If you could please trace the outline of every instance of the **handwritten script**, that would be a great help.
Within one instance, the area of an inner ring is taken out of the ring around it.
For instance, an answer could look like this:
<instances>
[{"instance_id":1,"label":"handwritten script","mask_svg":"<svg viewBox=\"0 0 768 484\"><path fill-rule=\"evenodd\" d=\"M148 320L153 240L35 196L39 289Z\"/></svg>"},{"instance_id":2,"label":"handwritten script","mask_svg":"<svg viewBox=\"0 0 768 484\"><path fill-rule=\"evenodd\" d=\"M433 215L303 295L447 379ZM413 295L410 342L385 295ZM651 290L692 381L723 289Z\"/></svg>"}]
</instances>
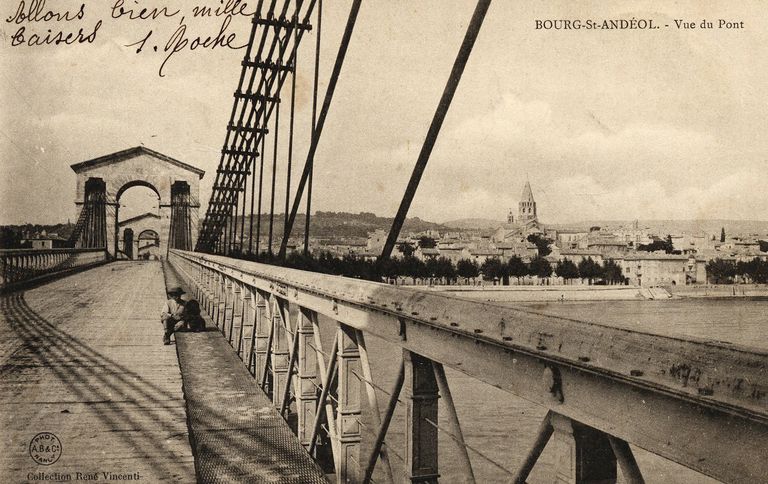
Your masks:
<instances>
[{"instance_id":1,"label":"handwritten script","mask_svg":"<svg viewBox=\"0 0 768 484\"><path fill-rule=\"evenodd\" d=\"M140 55L144 52L160 53L162 57L158 70L159 77L165 77L165 70L178 53L220 49L241 49L246 47L247 40L239 40L236 32L232 31L231 23L235 17L253 17L256 9L242 0L219 0L200 3L181 7L157 3L151 6L143 6L139 0L115 0L106 7L102 2L81 3L77 6L62 7L60 1L50 8L45 0L20 0L4 21L15 29L10 36L10 46L18 48L64 47L79 44L94 44L110 28L119 28L120 24L129 24L131 33L140 32L136 39L122 45Z\"/></svg>"}]
</instances>

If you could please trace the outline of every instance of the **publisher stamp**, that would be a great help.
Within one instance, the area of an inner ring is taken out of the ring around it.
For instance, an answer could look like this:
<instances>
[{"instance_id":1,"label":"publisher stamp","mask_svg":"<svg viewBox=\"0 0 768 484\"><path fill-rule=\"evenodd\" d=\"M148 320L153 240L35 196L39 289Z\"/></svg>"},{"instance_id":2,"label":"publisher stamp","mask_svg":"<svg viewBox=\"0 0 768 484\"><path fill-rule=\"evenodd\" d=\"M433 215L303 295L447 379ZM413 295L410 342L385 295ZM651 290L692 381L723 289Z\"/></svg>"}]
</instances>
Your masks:
<instances>
[{"instance_id":1,"label":"publisher stamp","mask_svg":"<svg viewBox=\"0 0 768 484\"><path fill-rule=\"evenodd\" d=\"M38 465L50 465L56 462L61 457L62 451L62 445L60 439L54 434L50 432L41 432L34 436L30 442L29 451L31 457Z\"/></svg>"}]
</instances>

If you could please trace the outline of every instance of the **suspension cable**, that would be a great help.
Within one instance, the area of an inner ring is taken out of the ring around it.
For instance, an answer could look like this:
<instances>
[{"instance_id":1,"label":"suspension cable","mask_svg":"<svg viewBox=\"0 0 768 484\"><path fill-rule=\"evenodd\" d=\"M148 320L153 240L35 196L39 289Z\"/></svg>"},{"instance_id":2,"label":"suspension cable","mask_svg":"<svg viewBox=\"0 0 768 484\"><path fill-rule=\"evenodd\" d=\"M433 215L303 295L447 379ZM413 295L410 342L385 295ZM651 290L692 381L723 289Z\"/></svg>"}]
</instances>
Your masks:
<instances>
[{"instance_id":1,"label":"suspension cable","mask_svg":"<svg viewBox=\"0 0 768 484\"><path fill-rule=\"evenodd\" d=\"M313 139L317 128L317 106L319 75L319 68L321 45L322 6L322 0L319 0L317 20L318 27L316 41L313 89L312 118L311 135ZM313 181L313 171L314 160L312 160L307 185L307 191L304 238L303 254L306 256L309 252L309 237L311 217L311 204Z\"/></svg>"},{"instance_id":2,"label":"suspension cable","mask_svg":"<svg viewBox=\"0 0 768 484\"><path fill-rule=\"evenodd\" d=\"M330 106L353 31L362 0L353 0L353 2L334 66L321 110L317 120L315 132L313 135L310 147L294 200L290 216L289 216L279 254L279 258L284 259L288 241L295 218L312 165L319 140Z\"/></svg>"}]
</instances>

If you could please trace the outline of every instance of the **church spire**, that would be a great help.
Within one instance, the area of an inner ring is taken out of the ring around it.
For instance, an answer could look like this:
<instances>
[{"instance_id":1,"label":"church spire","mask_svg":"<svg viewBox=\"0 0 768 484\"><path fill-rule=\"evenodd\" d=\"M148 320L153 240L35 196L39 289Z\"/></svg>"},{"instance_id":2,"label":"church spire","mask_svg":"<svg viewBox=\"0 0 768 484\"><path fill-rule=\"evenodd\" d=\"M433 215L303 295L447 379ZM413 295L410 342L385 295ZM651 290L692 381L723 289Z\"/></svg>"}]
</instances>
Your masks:
<instances>
[{"instance_id":1,"label":"church spire","mask_svg":"<svg viewBox=\"0 0 768 484\"><path fill-rule=\"evenodd\" d=\"M533 196L531 187L529 182L527 181L526 181L522 194L521 198L521 202L526 201L524 202L528 202L535 203Z\"/></svg>"},{"instance_id":2,"label":"church spire","mask_svg":"<svg viewBox=\"0 0 768 484\"><path fill-rule=\"evenodd\" d=\"M518 221L523 222L534 220L537 220L536 203L534 199L529 181L526 181L525 186L524 186L519 204L519 214Z\"/></svg>"}]
</instances>

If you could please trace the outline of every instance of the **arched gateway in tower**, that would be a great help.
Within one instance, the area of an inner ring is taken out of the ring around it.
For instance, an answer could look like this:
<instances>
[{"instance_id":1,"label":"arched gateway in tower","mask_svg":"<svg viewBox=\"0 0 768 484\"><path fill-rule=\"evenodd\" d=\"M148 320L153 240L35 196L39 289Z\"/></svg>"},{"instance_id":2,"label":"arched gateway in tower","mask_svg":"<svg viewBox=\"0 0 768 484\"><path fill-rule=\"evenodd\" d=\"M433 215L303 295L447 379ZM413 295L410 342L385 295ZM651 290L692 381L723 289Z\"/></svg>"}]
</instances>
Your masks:
<instances>
[{"instance_id":1,"label":"arched gateway in tower","mask_svg":"<svg viewBox=\"0 0 768 484\"><path fill-rule=\"evenodd\" d=\"M204 177L204 171L153 150L140 146L71 165L72 170L77 174L77 191L76 204L79 208L79 216L72 238L76 247L106 247L110 257L136 258L138 251L136 245L143 230L155 233L157 242L157 255L164 258L169 248L175 248L191 250L197 237L199 200L199 181ZM157 195L157 217L145 217L152 225L131 227L126 238L125 229L118 224L121 197L126 190L137 186L146 187Z\"/></svg>"}]
</instances>

